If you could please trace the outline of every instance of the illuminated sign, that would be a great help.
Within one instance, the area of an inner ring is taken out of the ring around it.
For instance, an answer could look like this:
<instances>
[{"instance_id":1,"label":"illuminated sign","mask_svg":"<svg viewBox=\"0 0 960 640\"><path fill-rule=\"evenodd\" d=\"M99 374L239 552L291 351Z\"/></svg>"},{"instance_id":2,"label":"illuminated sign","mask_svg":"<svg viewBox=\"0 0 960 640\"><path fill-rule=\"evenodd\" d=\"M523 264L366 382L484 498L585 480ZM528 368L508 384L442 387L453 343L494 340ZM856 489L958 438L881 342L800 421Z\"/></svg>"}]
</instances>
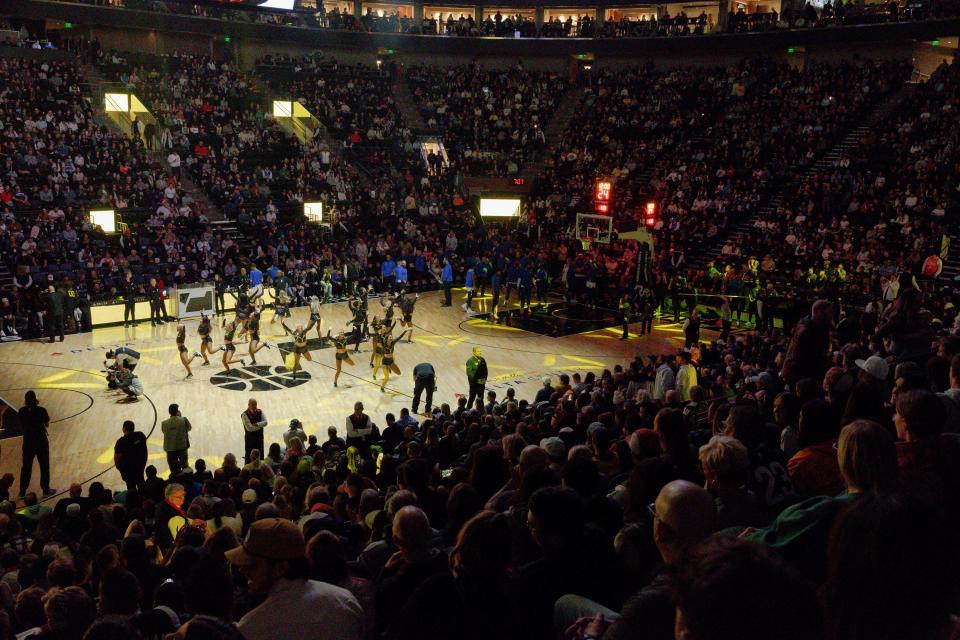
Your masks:
<instances>
[{"instance_id":1,"label":"illuminated sign","mask_svg":"<svg viewBox=\"0 0 960 640\"><path fill-rule=\"evenodd\" d=\"M319 224L324 222L323 217L323 202L304 202L303 207L305 216L309 222Z\"/></svg>"},{"instance_id":2,"label":"illuminated sign","mask_svg":"<svg viewBox=\"0 0 960 640\"><path fill-rule=\"evenodd\" d=\"M595 204L595 211L604 215L608 215L610 210L610 203L612 199L612 182L608 180L601 180L596 183L594 198Z\"/></svg>"},{"instance_id":3,"label":"illuminated sign","mask_svg":"<svg viewBox=\"0 0 960 640\"><path fill-rule=\"evenodd\" d=\"M274 118L308 118L312 117L308 110L298 101L284 100L274 100L272 103L272 109Z\"/></svg>"},{"instance_id":4,"label":"illuminated sign","mask_svg":"<svg viewBox=\"0 0 960 640\"><path fill-rule=\"evenodd\" d=\"M295 0L267 0L258 2L256 7L282 10L290 11L294 9Z\"/></svg>"},{"instance_id":5,"label":"illuminated sign","mask_svg":"<svg viewBox=\"0 0 960 640\"><path fill-rule=\"evenodd\" d=\"M134 94L116 93L104 93L104 110L109 113L149 113L147 109L142 103Z\"/></svg>"},{"instance_id":6,"label":"illuminated sign","mask_svg":"<svg viewBox=\"0 0 960 640\"><path fill-rule=\"evenodd\" d=\"M292 101L286 101L274 100L272 104L273 108L273 116L276 118L288 118L292 117Z\"/></svg>"},{"instance_id":7,"label":"illuminated sign","mask_svg":"<svg viewBox=\"0 0 960 640\"><path fill-rule=\"evenodd\" d=\"M656 204L653 200L646 203L644 210L644 224L647 226L654 226L656 223Z\"/></svg>"},{"instance_id":8,"label":"illuminated sign","mask_svg":"<svg viewBox=\"0 0 960 640\"><path fill-rule=\"evenodd\" d=\"M598 202L608 202L611 200L612 192L612 183L608 181L600 181L596 183L595 200Z\"/></svg>"},{"instance_id":9,"label":"illuminated sign","mask_svg":"<svg viewBox=\"0 0 960 640\"><path fill-rule=\"evenodd\" d=\"M520 211L521 199L482 198L480 201L480 217L498 217L502 218L509 217L519 217Z\"/></svg>"},{"instance_id":10,"label":"illuminated sign","mask_svg":"<svg viewBox=\"0 0 960 640\"><path fill-rule=\"evenodd\" d=\"M115 93L104 93L105 111L110 112L120 112L125 113L129 112L129 94Z\"/></svg>"},{"instance_id":11,"label":"illuminated sign","mask_svg":"<svg viewBox=\"0 0 960 640\"><path fill-rule=\"evenodd\" d=\"M89 221L96 226L98 226L106 233L116 233L116 216L114 210L91 210L89 213Z\"/></svg>"}]
</instances>

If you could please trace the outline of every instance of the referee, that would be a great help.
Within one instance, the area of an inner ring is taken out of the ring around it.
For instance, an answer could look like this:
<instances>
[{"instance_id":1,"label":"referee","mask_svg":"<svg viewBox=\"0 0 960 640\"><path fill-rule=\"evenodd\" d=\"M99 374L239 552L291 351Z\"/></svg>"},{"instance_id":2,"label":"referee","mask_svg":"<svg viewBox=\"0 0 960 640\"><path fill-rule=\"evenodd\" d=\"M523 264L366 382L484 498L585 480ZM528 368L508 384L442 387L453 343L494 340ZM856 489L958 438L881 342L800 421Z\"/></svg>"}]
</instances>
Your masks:
<instances>
[{"instance_id":1,"label":"referee","mask_svg":"<svg viewBox=\"0 0 960 640\"><path fill-rule=\"evenodd\" d=\"M413 372L415 385L414 390L414 397L412 405L412 411L414 414L418 413L421 395L426 389L426 413L429 414L432 408L432 402L433 394L436 388L434 367L428 363L420 363L414 368Z\"/></svg>"}]
</instances>

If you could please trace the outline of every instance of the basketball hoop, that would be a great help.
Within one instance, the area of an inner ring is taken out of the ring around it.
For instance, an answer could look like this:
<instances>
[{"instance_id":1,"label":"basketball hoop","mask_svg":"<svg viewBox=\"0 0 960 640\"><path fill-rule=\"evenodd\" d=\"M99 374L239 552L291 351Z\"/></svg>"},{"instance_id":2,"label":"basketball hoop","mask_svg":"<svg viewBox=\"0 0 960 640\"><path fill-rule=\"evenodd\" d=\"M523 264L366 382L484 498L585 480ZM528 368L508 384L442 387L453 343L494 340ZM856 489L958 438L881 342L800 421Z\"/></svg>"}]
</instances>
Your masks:
<instances>
[{"instance_id":1,"label":"basketball hoop","mask_svg":"<svg viewBox=\"0 0 960 640\"><path fill-rule=\"evenodd\" d=\"M609 216L605 216L592 214L584 214L578 213L576 216L576 223L573 235L576 240L580 242L584 251L589 251L594 244L609 244L613 229L613 218Z\"/></svg>"}]
</instances>

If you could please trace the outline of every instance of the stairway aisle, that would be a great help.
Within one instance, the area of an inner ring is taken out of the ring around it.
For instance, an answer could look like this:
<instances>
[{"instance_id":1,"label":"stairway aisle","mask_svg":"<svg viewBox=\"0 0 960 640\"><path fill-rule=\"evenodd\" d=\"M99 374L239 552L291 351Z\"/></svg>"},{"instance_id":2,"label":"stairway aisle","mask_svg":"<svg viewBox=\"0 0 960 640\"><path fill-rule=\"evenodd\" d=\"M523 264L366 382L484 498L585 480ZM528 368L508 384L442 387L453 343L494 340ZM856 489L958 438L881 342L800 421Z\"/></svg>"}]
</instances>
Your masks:
<instances>
[{"instance_id":1,"label":"stairway aisle","mask_svg":"<svg viewBox=\"0 0 960 640\"><path fill-rule=\"evenodd\" d=\"M411 131L415 137L423 135L437 135L436 131L429 128L426 124L417 106L413 95L408 86L402 79L393 83L392 88L392 92L403 120L406 125Z\"/></svg>"},{"instance_id":2,"label":"stairway aisle","mask_svg":"<svg viewBox=\"0 0 960 640\"><path fill-rule=\"evenodd\" d=\"M0 262L0 288L5 288L13 284L13 273L9 269L4 263Z\"/></svg>"},{"instance_id":3,"label":"stairway aisle","mask_svg":"<svg viewBox=\"0 0 960 640\"><path fill-rule=\"evenodd\" d=\"M210 199L200 185L195 182L186 167L184 166L179 180L181 187L186 194L188 194L205 214L210 222L214 223L228 220L221 209ZM166 159L162 160L166 165Z\"/></svg>"},{"instance_id":4,"label":"stairway aisle","mask_svg":"<svg viewBox=\"0 0 960 640\"><path fill-rule=\"evenodd\" d=\"M565 93L550 120L544 125L543 130L546 143L543 148L539 150L533 159L525 164L520 173L521 177L528 181L535 179L545 167L548 160L559 146L572 118L579 110L584 94L584 88L576 87Z\"/></svg>"},{"instance_id":5,"label":"stairway aisle","mask_svg":"<svg viewBox=\"0 0 960 640\"><path fill-rule=\"evenodd\" d=\"M104 76L93 64L86 63L80 66L82 76L89 88L88 93L95 122L99 125L107 127L115 131L127 135L121 129L115 121L107 117L101 97L104 92L104 85L111 84L111 81Z\"/></svg>"}]
</instances>

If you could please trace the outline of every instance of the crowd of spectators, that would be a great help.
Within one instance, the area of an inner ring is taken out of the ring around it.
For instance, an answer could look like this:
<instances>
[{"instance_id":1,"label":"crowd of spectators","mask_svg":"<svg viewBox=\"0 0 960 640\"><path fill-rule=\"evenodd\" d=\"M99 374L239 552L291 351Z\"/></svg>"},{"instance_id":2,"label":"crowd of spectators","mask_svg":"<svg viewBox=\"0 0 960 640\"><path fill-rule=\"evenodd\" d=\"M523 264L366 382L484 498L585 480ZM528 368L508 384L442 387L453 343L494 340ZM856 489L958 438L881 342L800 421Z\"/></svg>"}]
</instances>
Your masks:
<instances>
[{"instance_id":1,"label":"crowd of spectators","mask_svg":"<svg viewBox=\"0 0 960 640\"><path fill-rule=\"evenodd\" d=\"M621 220L643 223L648 202L656 209L652 230L657 240L650 283L659 306L669 297L675 309L689 296L699 293L726 293L733 299L734 312L745 303L740 296L757 298L756 286L762 289L777 271L750 240L729 238L720 258L706 266L689 263L687 257L702 254L704 246L719 245L740 222L750 220L777 189L808 188L803 176L809 167L883 99L900 90L910 71L902 61L882 62L858 60L836 64L807 64L802 70L759 58L723 68L658 70L640 67L627 73L597 74L529 203L538 224L571 229L574 216L591 199L598 178L614 179L614 201L611 208ZM804 300L824 289L805 290L803 279L791 271L777 281L776 298L790 298L802 307ZM633 256L627 247L602 248L610 276L634 272ZM763 246L772 247L785 238L761 223L754 234ZM725 267L733 275L751 274L745 286L722 288ZM645 87L654 87L655 100L640 99Z\"/></svg>"},{"instance_id":2,"label":"crowd of spectators","mask_svg":"<svg viewBox=\"0 0 960 640\"><path fill-rule=\"evenodd\" d=\"M107 59L103 69L143 95L159 125L155 143L162 152L175 153L179 158L169 163L175 172L186 169L216 204L233 214L247 202L265 205L277 192L276 199L284 199L283 188L292 171L293 151L299 147L294 136L280 127L266 110L266 98L255 90L249 78L226 62L216 61L204 55L141 56L134 65L113 53Z\"/></svg>"},{"instance_id":3,"label":"crowd of spectators","mask_svg":"<svg viewBox=\"0 0 960 640\"><path fill-rule=\"evenodd\" d=\"M585 14L584 15L568 16L564 19L560 16L553 16L549 19L545 19L540 32L541 37L548 37L552 38L569 37L589 38L593 36L596 24L594 18Z\"/></svg>"},{"instance_id":4,"label":"crowd of spectators","mask_svg":"<svg viewBox=\"0 0 960 640\"><path fill-rule=\"evenodd\" d=\"M836 64L808 64L800 71L785 64L749 63L728 77L730 93L726 108L708 123L702 139L659 165L650 180L654 196L662 213L658 225L672 233L663 234L662 250L679 254L691 240L716 237L718 228L755 211L765 192L795 178L820 157L878 102L896 88L901 87L909 75L909 67L902 61L855 61Z\"/></svg>"},{"instance_id":5,"label":"crowd of spectators","mask_svg":"<svg viewBox=\"0 0 960 640\"><path fill-rule=\"evenodd\" d=\"M952 67L942 66L926 84L907 89L912 93L886 118L831 163L806 179L796 179L786 187L781 206L756 219L753 226L736 243L728 242L714 266L713 279L704 284L713 291L739 287L745 273L760 271L756 278L771 282L776 290L783 290L789 281L809 291L837 295L866 307L868 311L895 298L899 290L896 274L903 271L931 276L937 271L924 273L926 262L946 257L948 229L944 215L957 205L953 190L943 186L957 184L955 143L951 125L953 106L950 96L957 93L960 76ZM926 288L934 284L928 277L920 280ZM940 298L936 306L942 308L948 301Z\"/></svg>"},{"instance_id":6,"label":"crowd of spectators","mask_svg":"<svg viewBox=\"0 0 960 640\"><path fill-rule=\"evenodd\" d=\"M160 122L146 143L180 160L213 199L249 233L260 238L250 252L208 226L204 212L181 191L172 166L138 164L139 173L105 182L101 204L149 206L141 223L128 230L118 248L97 237L93 250L48 256L49 269L28 260L10 264L26 282L70 276L83 295L106 299L121 293L124 272L130 269L141 284L154 277L171 284L206 280L218 273L230 283L253 261L283 269L302 293L328 276L339 295L378 275L389 254L415 266L415 281L426 287L447 252L459 268L480 261L482 279L508 270L519 257L497 231L477 228L458 183L460 173L517 173L557 100L551 88L561 79L517 68L499 75L476 68L413 68L408 74L429 118L440 118L451 167L426 163L395 105L386 71L316 57L263 59L258 69L278 94L294 96L320 116L330 135L301 142L278 126L255 99L238 95L253 82L226 64L185 54L130 64L121 54L103 54L103 68L143 94ZM763 60L747 60L723 69L635 69L622 74L597 73L529 203L520 235L536 229L546 251L532 253L518 274L544 268L548 279L580 298L598 281L611 298L635 274L637 255L631 247L617 244L602 255L569 253L567 243L575 212L591 199L596 177L611 176L616 180L614 208L622 217L640 219L646 202L654 198L659 208L653 287L659 305L671 298L678 319L680 294L725 293L733 297L734 312L753 307L760 291L770 303L789 295L802 304L794 286L759 287L757 274L771 274L790 238L765 258L752 238L727 243L720 259L700 270L686 265L686 252L704 242L718 243L735 223L752 215L774 187L795 183L809 164L903 79L907 69L898 63L854 62L797 69ZM278 224L278 212L298 210L299 203L320 200L344 223L336 232L301 224ZM59 210L53 210L51 234L88 227L73 209L58 226ZM772 247L782 227L761 222L757 236ZM143 158L142 144L117 138L132 158ZM923 228L921 244L940 240L935 228ZM452 88L466 73L475 79L459 93ZM390 231L390 219L404 219L402 234ZM87 265L86 277L76 278L71 263ZM450 236L473 239L467 246L448 243ZM792 282L804 284L799 262ZM823 271L836 282L837 267ZM877 291L862 281L858 292ZM848 263L838 273L858 271ZM520 132L531 126L533 141ZM483 147L472 149L470 135Z\"/></svg>"},{"instance_id":7,"label":"crowd of spectators","mask_svg":"<svg viewBox=\"0 0 960 640\"><path fill-rule=\"evenodd\" d=\"M515 229L480 227L458 184L459 173L515 174L542 140L542 128L566 86L558 76L514 69L412 67L407 76L428 122L442 130L452 164L446 169L425 163L390 94L389 75L319 57L262 59L280 89L316 112L329 135L300 141L269 116L250 76L207 56L133 57L103 54L102 69L144 96L159 126L142 140L118 136L94 122L74 65L0 58L1 246L16 275L2 308L4 322L24 309L37 324L41 272L76 296L119 293L128 270L140 281L161 275L166 282L238 278L254 262L308 296L324 278L341 294L360 284L389 288L398 261L408 262L413 285L428 286L445 261L473 269L478 284L556 282L579 297L632 290L637 255L627 243L575 253L567 238L574 214L590 202L597 177L612 177L619 220L641 218L649 200L657 209L651 289L660 303L693 290L727 295L762 331L702 335L689 301L684 351L638 357L610 370L545 379L534 399L488 393L472 408L464 397L424 414L369 416L361 405L322 441L292 425L288 436L240 462L232 452L213 470L199 460L164 479L124 434L114 451L128 487L74 486L54 505L12 495L13 474L0 477L0 638L231 638L555 638L930 639L956 638L960 457L960 342L953 292L924 277L925 257L942 246L945 218L956 205L959 72L945 65L922 88L902 89L910 68L900 61L808 62L802 69L764 58L722 66L597 72ZM185 171L255 239L248 248L212 231L201 208L182 192L179 171ZM882 101L902 90L913 92L827 169L806 175L817 159ZM81 219L82 204L148 209L115 243ZM319 198L338 214L334 229L280 220L279 207ZM790 295L804 309L782 332L767 319L776 299ZM727 237L721 257L701 270L687 264L686 257ZM726 236L736 221L753 218L756 231ZM782 206L757 215L775 189ZM158 148L166 163L149 163L147 148ZM854 314L842 300L866 301ZM718 317L729 324L729 300Z\"/></svg>"},{"instance_id":8,"label":"crowd of spectators","mask_svg":"<svg viewBox=\"0 0 960 640\"><path fill-rule=\"evenodd\" d=\"M443 132L445 146L452 165L451 170L469 175L517 175L532 153L546 143L544 128L558 105L567 86L567 81L558 73L528 71L518 64L507 70L486 69L476 64L447 67L413 66L406 70L406 78L426 124Z\"/></svg>"},{"instance_id":9,"label":"crowd of spectators","mask_svg":"<svg viewBox=\"0 0 960 640\"><path fill-rule=\"evenodd\" d=\"M648 18L644 16L638 19L625 18L604 20L601 24L597 36L603 38L644 37L655 37L700 35L713 32L715 26L712 17L703 12L692 18L682 11L675 16L671 16L666 12L658 16Z\"/></svg>"},{"instance_id":10,"label":"crowd of spectators","mask_svg":"<svg viewBox=\"0 0 960 640\"><path fill-rule=\"evenodd\" d=\"M696 343L689 351L644 357L598 374L546 377L534 400L489 392L475 407L442 405L425 414L369 416L359 402L341 430L331 425L323 440L292 423L287 437L242 461L229 452L215 469L199 459L165 479L135 447L135 424L126 425L116 451L128 488L74 485L54 508L28 493L21 507L8 499L13 475L0 480L0 564L0 638L149 638L179 630L183 638L556 638L677 638L947 638L956 633L958 556L960 343L956 337L928 338L910 358L894 355L898 335L879 328L834 326L833 304L821 299L791 337L744 335ZM904 311L899 299L884 314L889 323ZM190 409L172 406L171 421Z\"/></svg>"},{"instance_id":11,"label":"crowd of spectators","mask_svg":"<svg viewBox=\"0 0 960 640\"><path fill-rule=\"evenodd\" d=\"M149 160L142 143L96 122L77 67L70 63L41 59L4 58L0 60L2 91L0 158L0 209L3 219L0 235L4 264L13 274L13 285L4 291L5 335L36 335L43 330L44 295L51 284L64 289L70 301L71 326L85 324L71 313L92 298L114 294L122 283L124 270L144 271L144 284L149 275L158 275L181 257L174 252L160 257L176 227L202 225L204 217L173 177L157 163ZM87 209L141 209L152 212L141 232L130 230L119 253L87 219Z\"/></svg>"},{"instance_id":12,"label":"crowd of spectators","mask_svg":"<svg viewBox=\"0 0 960 640\"><path fill-rule=\"evenodd\" d=\"M673 37L723 32L743 33L836 27L945 18L957 15L958 7L954 0L939 0L927 3L865 3L828 0L821 8L809 2L800 8L785 6L780 14L776 10L747 13L743 7L729 12L725 27L715 24L714 16L703 13L691 17L682 11L673 17L666 10L654 17L635 19L627 17L604 19L598 25L591 16L582 16L577 20L545 20L539 29L532 15L504 15L499 10L477 22L473 15L438 20L425 16L419 21L398 11L367 10L359 17L336 6L328 10L320 1L315 12L263 11L248 11L208 4L195 4L154 0L68 0L73 2L221 19L239 22L256 22L310 28L320 28L377 33L402 33L469 37L546 38L568 37L591 38Z\"/></svg>"},{"instance_id":13,"label":"crowd of spectators","mask_svg":"<svg viewBox=\"0 0 960 640\"><path fill-rule=\"evenodd\" d=\"M269 77L271 86L281 93L288 92L317 116L335 139L353 145L362 145L368 142L380 146L389 145L396 139L405 137L404 124L393 96L391 76L387 70L360 64L343 64L334 59L307 56L295 61L269 58L269 71L263 66L268 60L261 60L258 69L262 77ZM289 75L280 75L285 69Z\"/></svg>"},{"instance_id":14,"label":"crowd of spectators","mask_svg":"<svg viewBox=\"0 0 960 640\"><path fill-rule=\"evenodd\" d=\"M116 53L105 55L104 68L128 85L142 91L159 120L161 153L183 154L183 163L212 198L256 242L244 252L228 237L178 235L172 243L197 248L179 256L186 267L166 279L170 284L205 279L217 272L228 282L240 282L241 269L255 263L283 271L299 305L305 296L318 293L321 280L329 281L337 297L371 280L378 290L382 285L381 262L403 259L410 267L410 286L425 287L435 283L429 267L440 267L444 252L452 258L458 253L451 239L468 237L474 223L453 173L441 177L427 167L408 129L403 125L392 96L388 76L373 67L346 65L317 56L295 60L274 55L259 61L258 70L278 95L296 98L324 122L313 137L302 142L284 130L252 100L238 105L233 100L253 79L206 58L182 55L157 60L141 56L135 65ZM283 217L283 213L297 212L304 201L321 202L338 220L334 229L305 224L299 216ZM185 105L176 101L187 95L197 96ZM287 153L277 145L290 145Z\"/></svg>"},{"instance_id":15,"label":"crowd of spectators","mask_svg":"<svg viewBox=\"0 0 960 640\"><path fill-rule=\"evenodd\" d=\"M3 138L2 143L3 173L0 179L0 201L7 210L28 210L95 202L107 206L134 206L147 201L153 194L152 190L134 188L134 179L150 168L142 150L129 140L94 122L91 109L81 87L82 81L75 65L59 61L4 58L0 60L0 75L3 81Z\"/></svg>"}]
</instances>

